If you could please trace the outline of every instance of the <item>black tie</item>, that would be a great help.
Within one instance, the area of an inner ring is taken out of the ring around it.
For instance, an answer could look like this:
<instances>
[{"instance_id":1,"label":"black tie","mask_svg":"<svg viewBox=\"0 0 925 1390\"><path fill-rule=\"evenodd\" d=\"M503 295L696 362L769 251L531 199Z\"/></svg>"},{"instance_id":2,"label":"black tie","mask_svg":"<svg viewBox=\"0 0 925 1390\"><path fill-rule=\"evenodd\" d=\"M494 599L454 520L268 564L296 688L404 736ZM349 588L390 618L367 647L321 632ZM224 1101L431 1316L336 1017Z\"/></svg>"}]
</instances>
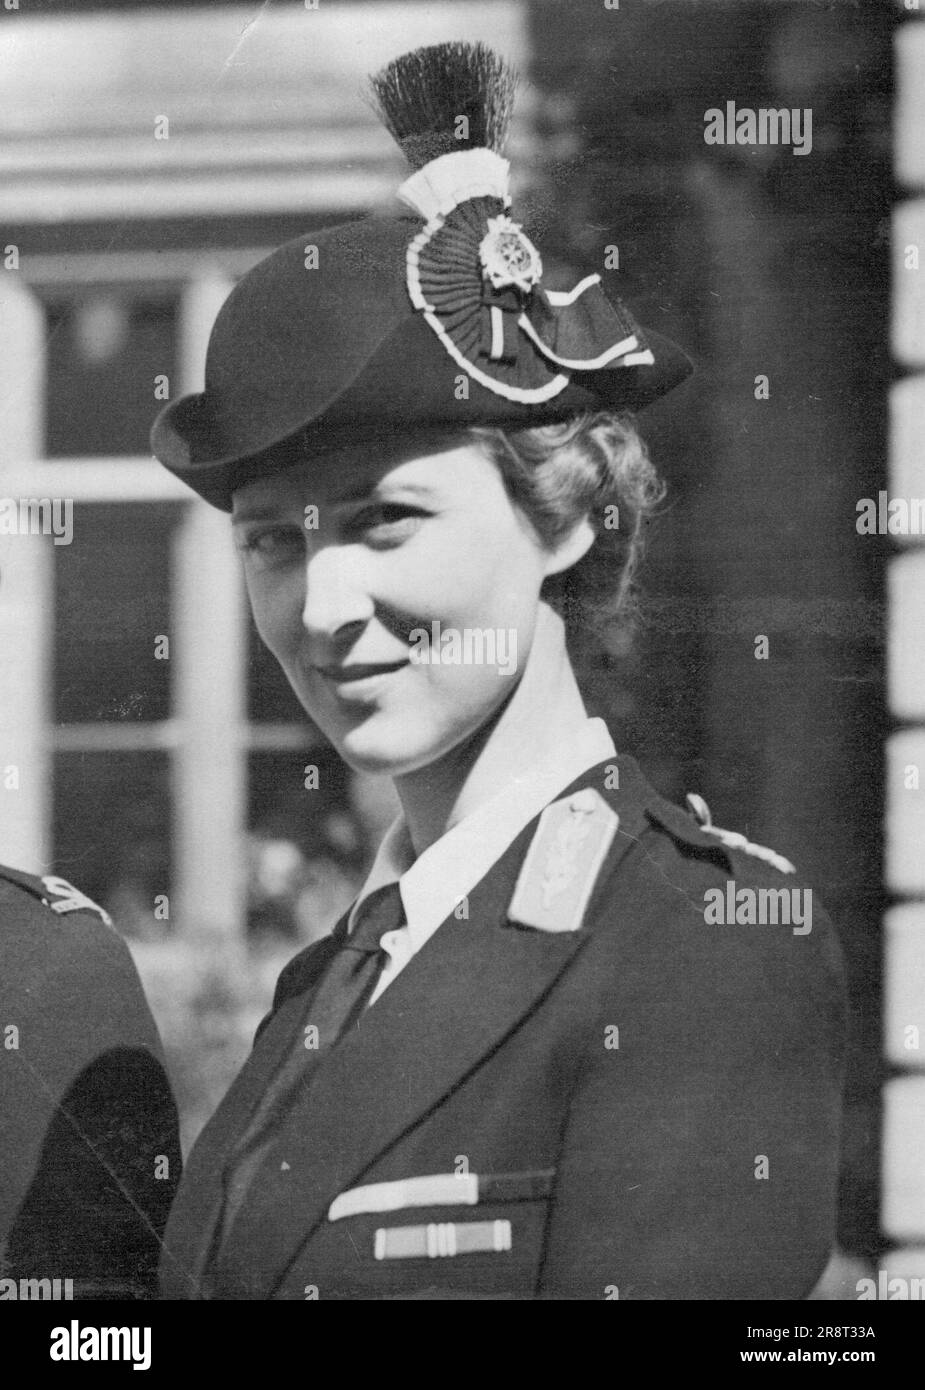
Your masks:
<instances>
[{"instance_id":1,"label":"black tie","mask_svg":"<svg viewBox=\"0 0 925 1390\"><path fill-rule=\"evenodd\" d=\"M225 1172L225 1196L219 1244L224 1245L250 1187L270 1149L286 1114L301 1101L309 1086L317 1064L358 1019L376 983L383 961L381 937L403 925L404 912L397 882L376 890L362 905L352 933L335 931L342 943L312 997L291 1050L276 1073L234 1151Z\"/></svg>"}]
</instances>

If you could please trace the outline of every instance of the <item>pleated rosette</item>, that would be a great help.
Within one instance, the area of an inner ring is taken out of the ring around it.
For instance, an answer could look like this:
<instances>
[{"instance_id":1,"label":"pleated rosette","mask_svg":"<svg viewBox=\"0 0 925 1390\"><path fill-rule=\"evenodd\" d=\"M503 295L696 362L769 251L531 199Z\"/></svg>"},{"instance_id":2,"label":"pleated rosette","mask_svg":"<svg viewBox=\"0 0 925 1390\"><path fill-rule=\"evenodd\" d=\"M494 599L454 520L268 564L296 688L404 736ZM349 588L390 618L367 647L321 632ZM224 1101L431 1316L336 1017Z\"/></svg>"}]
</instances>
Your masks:
<instances>
[{"instance_id":1,"label":"pleated rosette","mask_svg":"<svg viewBox=\"0 0 925 1390\"><path fill-rule=\"evenodd\" d=\"M410 243L407 254L407 284L412 303L420 311L451 357L482 386L511 400L528 403L548 400L566 388L573 373L653 363L653 356L629 310L605 296L598 274L588 276L568 292L543 289L541 256L520 226L509 217L508 161L488 149L477 149L443 155L423 166L400 187L399 195L425 218L425 226Z\"/></svg>"}]
</instances>

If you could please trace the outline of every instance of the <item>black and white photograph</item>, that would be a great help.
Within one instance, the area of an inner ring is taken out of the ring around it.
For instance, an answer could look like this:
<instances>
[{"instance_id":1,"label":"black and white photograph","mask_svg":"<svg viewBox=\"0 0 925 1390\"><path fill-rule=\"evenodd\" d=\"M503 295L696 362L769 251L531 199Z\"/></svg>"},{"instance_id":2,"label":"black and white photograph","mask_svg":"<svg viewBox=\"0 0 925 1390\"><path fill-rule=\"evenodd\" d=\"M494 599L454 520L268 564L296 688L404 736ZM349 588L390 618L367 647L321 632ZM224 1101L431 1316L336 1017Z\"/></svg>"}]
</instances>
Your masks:
<instances>
[{"instance_id":1,"label":"black and white photograph","mask_svg":"<svg viewBox=\"0 0 925 1390\"><path fill-rule=\"evenodd\" d=\"M925 1300L925 4L899 0L0 0L0 1302L44 1306L31 1364L116 1361L155 1372L179 1305L425 1300L750 1304L722 1340L727 1361L877 1362L872 1304Z\"/></svg>"}]
</instances>

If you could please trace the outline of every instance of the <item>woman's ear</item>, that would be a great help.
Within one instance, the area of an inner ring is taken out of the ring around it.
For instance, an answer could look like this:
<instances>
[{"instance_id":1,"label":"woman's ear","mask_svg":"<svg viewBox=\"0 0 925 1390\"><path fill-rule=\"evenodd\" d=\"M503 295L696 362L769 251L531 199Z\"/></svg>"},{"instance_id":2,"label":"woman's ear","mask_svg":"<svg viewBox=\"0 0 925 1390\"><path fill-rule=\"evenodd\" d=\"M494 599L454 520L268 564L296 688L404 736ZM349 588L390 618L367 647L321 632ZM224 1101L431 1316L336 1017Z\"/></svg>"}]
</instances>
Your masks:
<instances>
[{"instance_id":1,"label":"woman's ear","mask_svg":"<svg viewBox=\"0 0 925 1390\"><path fill-rule=\"evenodd\" d=\"M547 549L547 556L543 574L547 576L564 572L578 562L588 551L596 539L596 533L588 515L584 514L573 526L555 545Z\"/></svg>"}]
</instances>

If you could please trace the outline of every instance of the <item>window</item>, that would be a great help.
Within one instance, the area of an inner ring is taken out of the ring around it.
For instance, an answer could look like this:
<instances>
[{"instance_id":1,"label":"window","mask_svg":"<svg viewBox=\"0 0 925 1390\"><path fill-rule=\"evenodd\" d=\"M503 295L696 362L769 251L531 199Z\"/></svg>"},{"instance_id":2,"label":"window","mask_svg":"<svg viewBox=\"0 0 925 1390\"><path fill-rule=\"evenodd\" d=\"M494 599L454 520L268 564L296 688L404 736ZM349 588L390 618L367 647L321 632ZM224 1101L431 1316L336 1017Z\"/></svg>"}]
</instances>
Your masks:
<instances>
[{"instance_id":1,"label":"window","mask_svg":"<svg viewBox=\"0 0 925 1390\"><path fill-rule=\"evenodd\" d=\"M151 460L146 433L159 401L199 387L209 330L235 273L259 254L232 251L224 274L192 252L147 258L34 258L29 286L3 284L21 329L0 351L23 378L32 438L18 441L4 495L52 499L73 509L70 539L22 535L0 560L5 580L0 601L0 641L16 654L7 680L0 676L0 769L15 767L14 783L0 796L0 828L6 860L63 874L110 909L127 932L142 936L196 925L232 933L269 927L289 937L318 935L354 893L366 846L349 806L348 776L309 721L249 619L227 517L198 500Z\"/></svg>"}]
</instances>

